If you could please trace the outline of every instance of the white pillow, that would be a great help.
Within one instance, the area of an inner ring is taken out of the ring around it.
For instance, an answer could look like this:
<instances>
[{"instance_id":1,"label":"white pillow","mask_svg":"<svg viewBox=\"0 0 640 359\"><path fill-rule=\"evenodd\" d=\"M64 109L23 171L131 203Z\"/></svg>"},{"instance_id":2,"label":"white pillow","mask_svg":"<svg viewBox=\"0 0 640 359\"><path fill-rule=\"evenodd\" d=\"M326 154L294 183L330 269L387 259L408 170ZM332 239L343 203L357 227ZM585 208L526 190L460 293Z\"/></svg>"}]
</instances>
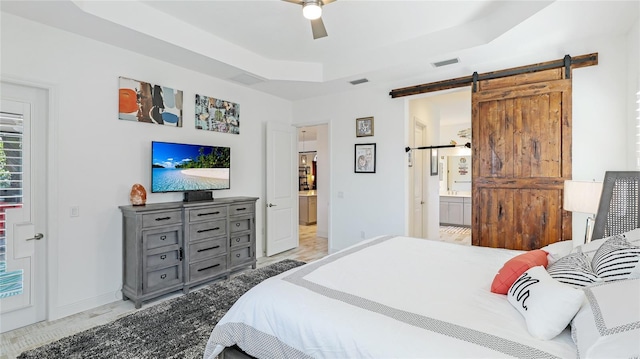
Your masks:
<instances>
[{"instance_id":1,"label":"white pillow","mask_svg":"<svg viewBox=\"0 0 640 359\"><path fill-rule=\"evenodd\" d=\"M541 248L540 249L548 253L547 257L548 265L551 265L561 258L569 254L573 249L573 240L564 240L566 241L561 241L550 244Z\"/></svg>"},{"instance_id":2,"label":"white pillow","mask_svg":"<svg viewBox=\"0 0 640 359\"><path fill-rule=\"evenodd\" d=\"M509 303L517 309L525 319L528 331L534 337L545 340L552 339L565 329L581 306L584 298L584 291L562 284L550 277L543 266L537 266L528 270L517 279L510 288L507 297Z\"/></svg>"},{"instance_id":3,"label":"white pillow","mask_svg":"<svg viewBox=\"0 0 640 359\"><path fill-rule=\"evenodd\" d=\"M623 233L622 234L631 244L640 245L640 228L639 228Z\"/></svg>"},{"instance_id":4,"label":"white pillow","mask_svg":"<svg viewBox=\"0 0 640 359\"><path fill-rule=\"evenodd\" d=\"M629 279L611 282L605 282L584 289L585 294L585 301L571 323L572 337L578 349L579 358L640 358L640 279Z\"/></svg>"}]
</instances>

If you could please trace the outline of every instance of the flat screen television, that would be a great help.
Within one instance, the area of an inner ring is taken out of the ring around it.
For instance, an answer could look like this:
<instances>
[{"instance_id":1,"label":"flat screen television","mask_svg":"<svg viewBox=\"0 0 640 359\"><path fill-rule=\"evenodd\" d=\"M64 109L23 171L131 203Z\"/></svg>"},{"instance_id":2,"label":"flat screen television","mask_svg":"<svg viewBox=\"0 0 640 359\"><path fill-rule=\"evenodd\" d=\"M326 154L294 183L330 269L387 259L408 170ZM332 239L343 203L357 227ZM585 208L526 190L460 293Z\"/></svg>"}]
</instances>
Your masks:
<instances>
[{"instance_id":1,"label":"flat screen television","mask_svg":"<svg viewBox=\"0 0 640 359\"><path fill-rule=\"evenodd\" d=\"M183 192L230 189L230 148L226 147L166 142L152 141L152 166L151 187L153 193L166 192Z\"/></svg>"}]
</instances>

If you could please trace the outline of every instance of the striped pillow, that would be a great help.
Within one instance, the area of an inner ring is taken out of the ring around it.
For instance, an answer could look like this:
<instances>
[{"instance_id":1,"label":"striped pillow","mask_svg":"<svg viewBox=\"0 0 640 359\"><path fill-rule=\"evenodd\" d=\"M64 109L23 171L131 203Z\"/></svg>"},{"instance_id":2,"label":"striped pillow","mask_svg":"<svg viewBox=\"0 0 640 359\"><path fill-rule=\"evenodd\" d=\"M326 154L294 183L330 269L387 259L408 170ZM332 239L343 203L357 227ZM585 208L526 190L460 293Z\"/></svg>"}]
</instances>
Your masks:
<instances>
[{"instance_id":1,"label":"striped pillow","mask_svg":"<svg viewBox=\"0 0 640 359\"><path fill-rule=\"evenodd\" d=\"M610 236L601 239L593 240L591 242L578 246L571 251L572 253L581 252L586 254L591 262L596 252L600 247L603 244L609 239L614 236ZM640 228L631 231L620 234L622 236L626 239L629 244L637 246L640 246Z\"/></svg>"},{"instance_id":2,"label":"striped pillow","mask_svg":"<svg viewBox=\"0 0 640 359\"><path fill-rule=\"evenodd\" d=\"M640 277L640 247L630 244L624 236L616 235L606 240L595 253L591 264L594 271L597 275L605 281L612 281Z\"/></svg>"},{"instance_id":3,"label":"striped pillow","mask_svg":"<svg viewBox=\"0 0 640 359\"><path fill-rule=\"evenodd\" d=\"M602 281L592 269L588 257L582 253L573 253L561 258L547 268L547 270L550 276L558 281L572 286L576 288L584 287Z\"/></svg>"}]
</instances>

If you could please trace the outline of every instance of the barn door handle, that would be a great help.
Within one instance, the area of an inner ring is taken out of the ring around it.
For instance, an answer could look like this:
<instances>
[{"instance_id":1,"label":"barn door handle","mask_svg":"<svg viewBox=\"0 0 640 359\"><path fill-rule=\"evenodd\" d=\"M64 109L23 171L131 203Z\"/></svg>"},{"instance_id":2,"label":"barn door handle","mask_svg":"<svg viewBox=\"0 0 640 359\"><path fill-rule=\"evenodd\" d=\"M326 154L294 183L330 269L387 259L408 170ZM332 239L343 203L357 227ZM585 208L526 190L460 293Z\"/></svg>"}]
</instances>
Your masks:
<instances>
[{"instance_id":1,"label":"barn door handle","mask_svg":"<svg viewBox=\"0 0 640 359\"><path fill-rule=\"evenodd\" d=\"M27 241L32 240L40 240L44 237L42 233L38 233L34 235L34 237L26 239Z\"/></svg>"}]
</instances>

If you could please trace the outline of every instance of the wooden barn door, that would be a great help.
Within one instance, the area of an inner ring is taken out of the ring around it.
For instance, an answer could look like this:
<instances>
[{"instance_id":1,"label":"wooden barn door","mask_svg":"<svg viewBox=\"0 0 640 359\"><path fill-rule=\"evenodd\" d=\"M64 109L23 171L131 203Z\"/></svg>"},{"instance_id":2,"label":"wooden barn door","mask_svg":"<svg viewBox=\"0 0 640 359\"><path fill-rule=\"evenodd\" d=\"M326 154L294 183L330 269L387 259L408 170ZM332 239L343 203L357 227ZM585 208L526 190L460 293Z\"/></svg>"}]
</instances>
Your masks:
<instances>
[{"instance_id":1,"label":"wooden barn door","mask_svg":"<svg viewBox=\"0 0 640 359\"><path fill-rule=\"evenodd\" d=\"M562 209L563 181L571 178L571 79L565 79L565 69L555 69L488 80L478 81L472 94L472 167L473 179L472 190L473 210L472 241L474 245L526 250L535 249L560 240L571 238L571 215Z\"/></svg>"}]
</instances>

